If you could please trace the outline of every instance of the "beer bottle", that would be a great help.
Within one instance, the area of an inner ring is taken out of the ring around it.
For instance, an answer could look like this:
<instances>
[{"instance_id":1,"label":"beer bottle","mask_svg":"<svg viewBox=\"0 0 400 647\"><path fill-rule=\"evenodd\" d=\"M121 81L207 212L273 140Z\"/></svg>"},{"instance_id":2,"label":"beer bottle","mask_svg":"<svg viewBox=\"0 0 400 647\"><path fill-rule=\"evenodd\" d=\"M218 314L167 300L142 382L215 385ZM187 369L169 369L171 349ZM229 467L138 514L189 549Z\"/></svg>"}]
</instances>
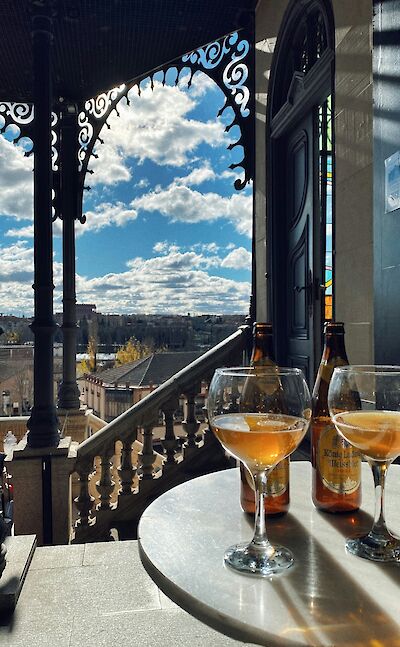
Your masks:
<instances>
[{"instance_id":1,"label":"beer bottle","mask_svg":"<svg viewBox=\"0 0 400 647\"><path fill-rule=\"evenodd\" d=\"M272 471L268 476L267 485L267 495L265 498L265 510L268 516L277 515L281 515L287 512L289 507L289 458L284 458ZM250 365L255 366L277 366L274 362L272 324L256 322L253 327L253 347L250 361ZM240 467L241 483L240 500L243 511L251 514L255 514L255 496L253 485L252 476L246 467L241 462ZM277 400L276 404L278 409L279 402Z\"/></svg>"},{"instance_id":2,"label":"beer bottle","mask_svg":"<svg viewBox=\"0 0 400 647\"><path fill-rule=\"evenodd\" d=\"M344 344L344 324L340 322L326 322L324 330L325 342L323 353L312 396L311 445L312 477L312 499L315 506L322 510L334 513L355 511L359 508L361 501L361 454L338 435L330 417L327 403L329 384L335 367L349 365Z\"/></svg>"}]
</instances>

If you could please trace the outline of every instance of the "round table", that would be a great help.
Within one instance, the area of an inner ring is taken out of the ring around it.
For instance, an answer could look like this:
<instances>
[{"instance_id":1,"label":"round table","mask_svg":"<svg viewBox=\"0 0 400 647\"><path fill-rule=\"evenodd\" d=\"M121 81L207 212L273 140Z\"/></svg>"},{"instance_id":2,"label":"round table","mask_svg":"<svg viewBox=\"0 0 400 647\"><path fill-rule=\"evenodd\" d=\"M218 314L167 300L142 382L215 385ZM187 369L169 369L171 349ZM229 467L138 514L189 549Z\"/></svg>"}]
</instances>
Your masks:
<instances>
[{"instance_id":1,"label":"round table","mask_svg":"<svg viewBox=\"0 0 400 647\"><path fill-rule=\"evenodd\" d=\"M284 573L270 578L260 578L238 574L223 564L224 549L238 541L250 540L252 535L252 521L241 511L239 503L239 470L235 469L203 476L178 486L162 495L145 510L139 525L139 545L142 561L149 574L165 594L191 614L216 629L235 639L275 647L307 646L396 647L400 645L400 564L380 564L367 561L345 553L344 538L371 529L374 504L373 484L369 466L363 463L363 503L360 512L344 515L334 515L318 512L311 502L311 465L307 462L291 463L290 481L291 495L290 513L278 519L268 520L267 526L270 539L289 547L295 555L295 565ZM400 466L391 466L387 480L387 524L396 534L400 534Z\"/></svg>"}]
</instances>

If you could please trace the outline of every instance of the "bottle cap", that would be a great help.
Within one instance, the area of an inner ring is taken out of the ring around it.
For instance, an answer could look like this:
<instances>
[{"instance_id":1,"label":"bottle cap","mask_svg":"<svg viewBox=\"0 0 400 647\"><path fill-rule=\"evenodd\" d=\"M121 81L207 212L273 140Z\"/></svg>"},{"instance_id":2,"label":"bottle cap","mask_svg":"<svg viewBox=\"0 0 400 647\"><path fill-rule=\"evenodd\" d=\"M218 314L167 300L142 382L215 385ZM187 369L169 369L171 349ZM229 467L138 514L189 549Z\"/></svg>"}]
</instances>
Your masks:
<instances>
[{"instance_id":1,"label":"bottle cap","mask_svg":"<svg viewBox=\"0 0 400 647\"><path fill-rule=\"evenodd\" d=\"M324 327L324 333L326 334L331 333L340 334L344 334L344 323L342 322L326 321Z\"/></svg>"},{"instance_id":2,"label":"bottle cap","mask_svg":"<svg viewBox=\"0 0 400 647\"><path fill-rule=\"evenodd\" d=\"M273 327L271 323L259 322L255 322L253 325L253 334L258 333L264 334L268 334L272 335L273 329Z\"/></svg>"}]
</instances>

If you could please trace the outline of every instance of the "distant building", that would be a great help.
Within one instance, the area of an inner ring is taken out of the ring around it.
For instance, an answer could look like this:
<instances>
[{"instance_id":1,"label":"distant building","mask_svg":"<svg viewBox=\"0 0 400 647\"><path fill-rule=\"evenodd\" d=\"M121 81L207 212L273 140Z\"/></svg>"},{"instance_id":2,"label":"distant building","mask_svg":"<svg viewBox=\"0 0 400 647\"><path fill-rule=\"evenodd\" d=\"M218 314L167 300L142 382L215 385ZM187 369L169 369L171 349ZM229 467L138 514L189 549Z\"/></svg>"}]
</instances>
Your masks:
<instances>
[{"instance_id":1,"label":"distant building","mask_svg":"<svg viewBox=\"0 0 400 647\"><path fill-rule=\"evenodd\" d=\"M176 373L200 356L202 352L164 352L150 355L142 359L94 374L86 375L79 379L81 394L81 401L99 417L108 422L122 413ZM199 394L198 409L200 415L205 397ZM183 412L178 412L177 417L181 416Z\"/></svg>"},{"instance_id":2,"label":"distant building","mask_svg":"<svg viewBox=\"0 0 400 647\"><path fill-rule=\"evenodd\" d=\"M77 323L83 319L91 320L97 315L96 308L96 304L93 304L77 303L75 307L76 309L76 317ZM63 318L63 312L55 312L54 316L58 324L62 324Z\"/></svg>"},{"instance_id":3,"label":"distant building","mask_svg":"<svg viewBox=\"0 0 400 647\"><path fill-rule=\"evenodd\" d=\"M77 321L79 321L84 318L88 319L92 319L96 314L96 305L94 304L81 304L77 303L76 306L76 317Z\"/></svg>"},{"instance_id":4,"label":"distant building","mask_svg":"<svg viewBox=\"0 0 400 647\"><path fill-rule=\"evenodd\" d=\"M0 416L19 415L27 413L32 405L33 401L33 345L20 345L8 344L0 346L0 392L1 396L0 407Z\"/></svg>"}]
</instances>

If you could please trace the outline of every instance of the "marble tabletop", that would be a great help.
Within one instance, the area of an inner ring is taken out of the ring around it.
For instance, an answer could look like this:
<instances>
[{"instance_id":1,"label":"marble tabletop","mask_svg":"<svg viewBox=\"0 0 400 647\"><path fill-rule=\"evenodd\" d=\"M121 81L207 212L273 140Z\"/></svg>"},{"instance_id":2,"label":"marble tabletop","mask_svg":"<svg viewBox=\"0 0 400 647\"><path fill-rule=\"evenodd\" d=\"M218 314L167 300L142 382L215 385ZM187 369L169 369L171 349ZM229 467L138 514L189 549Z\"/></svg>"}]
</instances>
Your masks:
<instances>
[{"instance_id":1,"label":"marble tabletop","mask_svg":"<svg viewBox=\"0 0 400 647\"><path fill-rule=\"evenodd\" d=\"M149 506L143 515L139 527L139 546L143 564L157 585L175 602L194 616L218 630L238 640L273 647L317 646L364 647L400 647L400 565L372 563L345 553L344 538L371 529L374 504L373 484L369 466L363 463L363 503L360 512L348 515L334 515L318 512L311 503L311 468L308 462L291 463L291 506L288 514L267 524L270 539L289 547L295 555L295 565L284 573L270 578L259 578L237 574L223 564L224 549L234 543L252 539L252 525L239 506L239 470L233 469L201 477L178 486L162 495ZM395 535L400 535L400 466L392 465L387 476L387 523Z\"/></svg>"}]
</instances>

